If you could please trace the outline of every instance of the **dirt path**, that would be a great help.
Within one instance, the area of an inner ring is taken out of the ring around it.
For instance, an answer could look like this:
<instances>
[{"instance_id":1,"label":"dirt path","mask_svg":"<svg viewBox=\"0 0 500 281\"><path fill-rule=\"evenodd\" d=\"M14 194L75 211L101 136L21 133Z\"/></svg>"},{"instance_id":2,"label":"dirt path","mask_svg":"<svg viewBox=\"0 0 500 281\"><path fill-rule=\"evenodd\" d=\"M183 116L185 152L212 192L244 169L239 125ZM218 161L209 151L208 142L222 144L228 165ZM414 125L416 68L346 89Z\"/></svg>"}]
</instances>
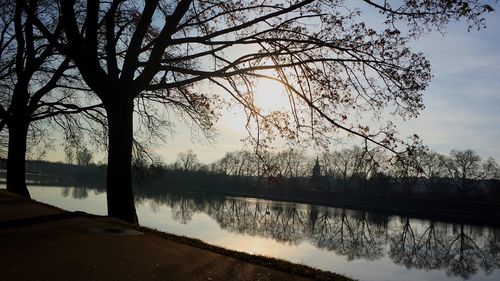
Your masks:
<instances>
[{"instance_id":1,"label":"dirt path","mask_svg":"<svg viewBox=\"0 0 500 281\"><path fill-rule=\"evenodd\" d=\"M83 213L72 213L15 196L0 190L0 280L153 280L305 280L312 280L267 267L254 264L175 241L148 231L138 231L119 221L110 218L89 216Z\"/></svg>"}]
</instances>

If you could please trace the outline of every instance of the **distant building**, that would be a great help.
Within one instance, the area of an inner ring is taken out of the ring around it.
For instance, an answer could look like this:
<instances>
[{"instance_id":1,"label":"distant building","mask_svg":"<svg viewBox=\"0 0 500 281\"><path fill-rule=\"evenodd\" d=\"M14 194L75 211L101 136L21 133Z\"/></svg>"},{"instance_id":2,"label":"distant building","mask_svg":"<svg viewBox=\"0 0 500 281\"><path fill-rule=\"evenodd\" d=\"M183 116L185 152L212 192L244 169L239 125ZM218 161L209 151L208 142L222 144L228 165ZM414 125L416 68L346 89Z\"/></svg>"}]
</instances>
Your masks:
<instances>
[{"instance_id":1,"label":"distant building","mask_svg":"<svg viewBox=\"0 0 500 281\"><path fill-rule=\"evenodd\" d=\"M321 166L320 166L318 157L317 156L315 164L313 168L312 174L312 178L317 178L321 177Z\"/></svg>"},{"instance_id":2,"label":"distant building","mask_svg":"<svg viewBox=\"0 0 500 281\"><path fill-rule=\"evenodd\" d=\"M324 183L324 178L321 174L321 166L319 163L319 159L317 156L316 161L314 167L313 167L311 179L310 178L311 187L316 190L322 190L326 188L325 181Z\"/></svg>"}]
</instances>

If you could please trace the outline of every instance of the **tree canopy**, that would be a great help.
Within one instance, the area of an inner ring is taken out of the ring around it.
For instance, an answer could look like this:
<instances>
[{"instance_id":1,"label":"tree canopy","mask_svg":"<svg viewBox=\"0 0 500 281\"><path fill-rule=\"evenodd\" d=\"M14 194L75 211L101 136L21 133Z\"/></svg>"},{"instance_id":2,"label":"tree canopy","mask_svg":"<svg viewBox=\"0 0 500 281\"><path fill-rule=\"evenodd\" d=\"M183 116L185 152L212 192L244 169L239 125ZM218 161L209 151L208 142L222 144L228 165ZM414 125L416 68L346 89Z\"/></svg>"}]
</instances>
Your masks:
<instances>
[{"instance_id":1,"label":"tree canopy","mask_svg":"<svg viewBox=\"0 0 500 281\"><path fill-rule=\"evenodd\" d=\"M222 100L241 105L246 113L251 143L263 147L278 136L294 143L310 142L326 147L337 133L346 132L394 151L403 140L397 136L393 122L383 122L378 116L386 112L406 119L416 117L423 107L422 92L431 80L430 64L423 54L413 51L408 47L411 40L428 32L442 29L451 20L465 20L471 29L484 27L484 13L492 11L492 7L479 1L401 1L390 5L385 1L364 1L357 3L339 0L315 0L271 1L235 0L121 1L58 1L58 8L64 36L56 37L42 17L34 23L58 50L73 61L88 86L101 99L107 114L109 129L108 174L108 214L136 222L130 176L132 147L134 111L143 113L148 124L159 129L162 122L149 104L156 104L168 111L175 110L195 122L203 130L210 130ZM260 79L276 81L283 85L287 96L289 110L265 112L255 104L254 85ZM380 13L381 24L370 24L362 14L369 10ZM371 118L380 125L373 129ZM413 136L410 141L416 141L419 137Z\"/></svg>"}]
</instances>

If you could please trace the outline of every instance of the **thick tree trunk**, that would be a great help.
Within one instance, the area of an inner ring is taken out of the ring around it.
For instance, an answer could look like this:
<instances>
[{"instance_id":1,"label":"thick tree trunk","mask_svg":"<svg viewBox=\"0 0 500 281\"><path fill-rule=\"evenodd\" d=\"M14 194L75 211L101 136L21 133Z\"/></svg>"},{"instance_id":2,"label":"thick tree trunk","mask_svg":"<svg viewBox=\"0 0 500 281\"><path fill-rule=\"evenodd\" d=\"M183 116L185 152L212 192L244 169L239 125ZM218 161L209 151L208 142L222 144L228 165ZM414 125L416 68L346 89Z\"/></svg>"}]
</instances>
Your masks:
<instances>
[{"instance_id":1,"label":"thick tree trunk","mask_svg":"<svg viewBox=\"0 0 500 281\"><path fill-rule=\"evenodd\" d=\"M22 113L20 116L13 116L8 125L9 129L8 160L7 158L7 190L27 198L31 198L26 185L25 174L25 162L28 125Z\"/></svg>"},{"instance_id":2,"label":"thick tree trunk","mask_svg":"<svg viewBox=\"0 0 500 281\"><path fill-rule=\"evenodd\" d=\"M106 105L106 109L108 117L109 135L109 139L107 177L107 195L108 215L132 223L138 223L134 201L134 197L132 187L132 177L131 172L133 133L133 99L127 100L124 98L115 100L111 103Z\"/></svg>"}]
</instances>

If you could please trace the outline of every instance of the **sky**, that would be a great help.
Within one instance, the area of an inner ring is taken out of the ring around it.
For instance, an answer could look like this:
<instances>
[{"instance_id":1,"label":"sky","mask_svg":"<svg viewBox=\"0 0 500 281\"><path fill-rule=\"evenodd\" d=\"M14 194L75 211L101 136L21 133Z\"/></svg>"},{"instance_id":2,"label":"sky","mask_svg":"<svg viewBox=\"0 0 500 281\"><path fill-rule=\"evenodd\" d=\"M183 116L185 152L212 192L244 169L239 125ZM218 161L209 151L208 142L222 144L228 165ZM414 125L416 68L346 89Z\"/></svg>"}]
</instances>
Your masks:
<instances>
[{"instance_id":1,"label":"sky","mask_svg":"<svg viewBox=\"0 0 500 281\"><path fill-rule=\"evenodd\" d=\"M498 10L487 18L487 29L468 32L464 24L451 24L444 36L435 32L415 44L415 48L422 50L431 61L434 78L429 87L424 93L424 103L427 107L418 118L404 124L400 125L401 132L415 132L421 136L426 144L432 149L442 153L447 153L452 149L473 149L483 157L491 156L500 161L500 17Z\"/></svg>"},{"instance_id":2,"label":"sky","mask_svg":"<svg viewBox=\"0 0 500 281\"><path fill-rule=\"evenodd\" d=\"M468 31L465 23L452 23L441 33L435 32L427 35L412 43L412 51L422 51L430 61L434 78L423 94L425 107L418 118L397 123L401 136L417 133L429 148L440 153L447 154L453 149L472 149L484 158L491 156L500 161L500 5L494 5L495 11L487 16L487 29ZM243 149L244 145L240 140L246 137L242 116L234 109L223 114L216 125L217 137L211 141L205 140L192 131L189 127L176 122L175 133L169 136L164 143L155 148L156 152L166 164L175 161L178 153L191 149L197 154L200 162L209 163L221 158L226 152ZM53 161L64 161L63 149L56 149L47 153L47 159ZM264 89L277 86L270 84L259 85ZM259 102L280 102L279 97L268 101L263 100ZM96 160L105 161L98 156Z\"/></svg>"}]
</instances>

